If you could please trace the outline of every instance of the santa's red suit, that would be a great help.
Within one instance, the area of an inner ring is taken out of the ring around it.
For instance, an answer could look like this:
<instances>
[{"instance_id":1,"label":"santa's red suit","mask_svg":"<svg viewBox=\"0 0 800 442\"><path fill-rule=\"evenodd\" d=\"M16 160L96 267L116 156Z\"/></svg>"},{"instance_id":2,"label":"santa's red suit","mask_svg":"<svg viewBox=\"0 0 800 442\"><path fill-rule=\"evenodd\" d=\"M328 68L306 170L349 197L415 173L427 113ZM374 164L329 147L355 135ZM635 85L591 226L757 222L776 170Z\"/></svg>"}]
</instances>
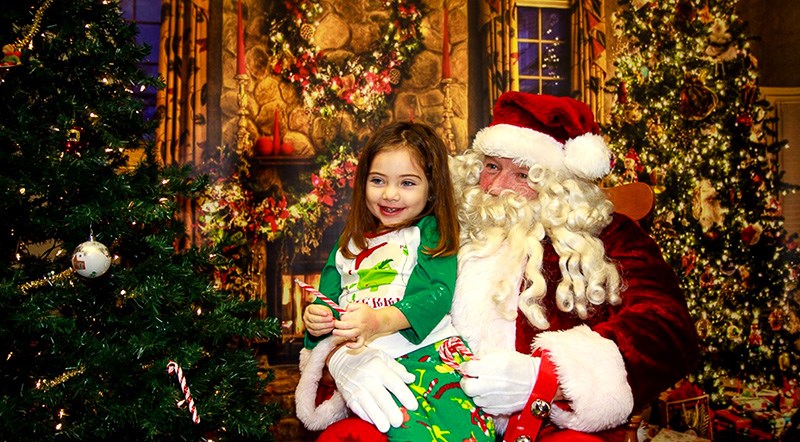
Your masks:
<instances>
[{"instance_id":1,"label":"santa's red suit","mask_svg":"<svg viewBox=\"0 0 800 442\"><path fill-rule=\"evenodd\" d=\"M622 283L618 301L591 306L585 320L572 311L563 313L556 305L556 288L563 275L558 256L548 236L541 241L543 252L541 273L547 286L545 296L540 300L549 326L544 330L533 327L524 313L506 314L518 310L520 288L531 282L522 277L529 256L511 250L511 240L485 249L461 247L455 296L451 313L456 329L482 362L513 352L542 357L529 402L517 413L496 418L498 433L505 434L507 440L572 441L623 440L624 426L630 415L645 406L691 370L699 355L698 339L675 273L662 257L658 245L634 222L623 215L614 214L610 223L598 235L608 259L617 269ZM596 180L608 171L607 148L596 134L598 130L587 107L575 100L506 92L495 107L493 125L479 133L472 148L483 155L519 159L520 166L542 165L561 174ZM342 397L323 376L326 356L335 345L323 342L312 351L301 354L302 377L296 393L297 415L310 430L323 430L320 441L354 440L369 441L385 440L385 436L368 423L350 416ZM560 387L564 400L553 403L548 416L535 417L530 404L539 396L550 403L555 387Z\"/></svg>"}]
</instances>

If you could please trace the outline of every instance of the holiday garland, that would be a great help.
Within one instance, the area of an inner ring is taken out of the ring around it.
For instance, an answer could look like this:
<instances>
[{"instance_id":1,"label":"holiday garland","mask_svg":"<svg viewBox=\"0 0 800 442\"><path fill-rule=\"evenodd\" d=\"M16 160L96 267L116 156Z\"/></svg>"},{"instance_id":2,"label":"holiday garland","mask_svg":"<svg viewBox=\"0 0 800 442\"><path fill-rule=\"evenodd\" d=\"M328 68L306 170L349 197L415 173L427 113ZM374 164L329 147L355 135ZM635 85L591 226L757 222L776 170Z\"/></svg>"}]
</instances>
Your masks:
<instances>
[{"instance_id":1,"label":"holiday garland","mask_svg":"<svg viewBox=\"0 0 800 442\"><path fill-rule=\"evenodd\" d=\"M223 249L241 246L250 246L261 239L270 242L285 238L291 240L296 253L308 254L319 245L319 241L326 228L333 224L333 218L347 209L340 203L352 187L357 160L349 142L339 139L328 146L328 152L319 171L310 175L311 190L290 205L285 195L268 196L259 200L247 184L246 173L236 172L227 177L221 177L211 186L201 202L201 214L199 218L199 227L205 239L216 245L222 245ZM217 275L224 284L227 278L234 275Z\"/></svg>"},{"instance_id":2,"label":"holiday garland","mask_svg":"<svg viewBox=\"0 0 800 442\"><path fill-rule=\"evenodd\" d=\"M422 5L419 0L386 0L383 5L389 13L388 23L379 34L383 37L363 53L353 55L340 64L332 61L314 44L315 22L323 12L319 0L283 1L286 11L277 11L270 25L271 54L274 60L273 72L293 84L301 95L305 108L324 117L332 116L341 111L349 112L361 123L381 121L394 89L408 70L411 59L422 50L420 27L423 15Z\"/></svg>"}]
</instances>

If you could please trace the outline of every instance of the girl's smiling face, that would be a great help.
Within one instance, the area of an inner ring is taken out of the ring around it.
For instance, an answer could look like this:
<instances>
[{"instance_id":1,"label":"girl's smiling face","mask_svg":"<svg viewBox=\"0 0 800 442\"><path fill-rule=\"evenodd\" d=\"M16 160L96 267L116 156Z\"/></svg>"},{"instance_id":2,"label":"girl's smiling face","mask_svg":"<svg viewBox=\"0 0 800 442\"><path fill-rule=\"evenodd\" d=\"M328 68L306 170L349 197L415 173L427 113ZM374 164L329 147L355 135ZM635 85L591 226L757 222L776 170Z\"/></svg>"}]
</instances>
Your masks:
<instances>
[{"instance_id":1,"label":"girl's smiling face","mask_svg":"<svg viewBox=\"0 0 800 442\"><path fill-rule=\"evenodd\" d=\"M401 147L396 149L385 150L375 155L369 170L366 186L366 202L368 210L379 220L382 226L388 227L410 221L419 215L425 208L428 201L429 191L429 183L422 168L412 156L409 149Z\"/></svg>"}]
</instances>

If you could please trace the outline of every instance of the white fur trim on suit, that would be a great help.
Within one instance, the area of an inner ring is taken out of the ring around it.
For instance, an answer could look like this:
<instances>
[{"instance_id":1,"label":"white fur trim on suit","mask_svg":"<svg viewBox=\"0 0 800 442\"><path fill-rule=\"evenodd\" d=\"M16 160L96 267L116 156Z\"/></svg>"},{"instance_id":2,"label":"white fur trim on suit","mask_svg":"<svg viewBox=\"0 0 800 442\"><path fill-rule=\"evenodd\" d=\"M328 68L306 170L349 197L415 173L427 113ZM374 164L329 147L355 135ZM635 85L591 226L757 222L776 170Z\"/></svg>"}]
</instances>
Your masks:
<instances>
[{"instance_id":1,"label":"white fur trim on suit","mask_svg":"<svg viewBox=\"0 0 800 442\"><path fill-rule=\"evenodd\" d=\"M348 411L344 399L338 391L334 392L333 396L318 406L315 405L317 389L322 376L326 358L335 345L334 339L324 339L313 350L301 349L299 367L301 372L301 376L295 391L296 415L306 428L313 431L323 430L333 423L348 416Z\"/></svg>"},{"instance_id":2,"label":"white fur trim on suit","mask_svg":"<svg viewBox=\"0 0 800 442\"><path fill-rule=\"evenodd\" d=\"M593 331L588 326L583 325L567 330L542 333L535 338L533 347L549 352L551 360L555 364L560 386L566 399L570 401L572 410L566 411L554 406L550 416L551 421L560 427L586 432L595 432L615 427L625 422L633 409L633 395L627 380L627 374L622 356L616 344Z\"/></svg>"}]
</instances>

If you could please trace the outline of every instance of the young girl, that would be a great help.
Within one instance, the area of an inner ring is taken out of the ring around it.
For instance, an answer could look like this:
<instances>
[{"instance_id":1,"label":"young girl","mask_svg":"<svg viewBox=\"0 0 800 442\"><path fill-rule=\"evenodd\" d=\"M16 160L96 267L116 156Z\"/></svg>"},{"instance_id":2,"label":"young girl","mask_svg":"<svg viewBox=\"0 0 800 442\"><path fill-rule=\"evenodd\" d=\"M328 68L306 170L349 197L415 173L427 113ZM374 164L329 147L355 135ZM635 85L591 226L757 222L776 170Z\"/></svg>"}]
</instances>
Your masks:
<instances>
[{"instance_id":1,"label":"young girl","mask_svg":"<svg viewBox=\"0 0 800 442\"><path fill-rule=\"evenodd\" d=\"M343 232L322 271L319 291L346 309L342 316L318 299L306 308L303 318L307 330L305 345L309 349L331 334L353 349L363 345L384 351L417 377L410 386L419 404L416 411L403 409L404 421L400 427L388 429L389 440L418 441L444 436L448 440L495 441L494 423L459 388L460 375L454 368L470 353L456 335L449 313L454 290L457 264L458 225L452 184L448 170L448 156L446 146L431 128L420 123L398 122L385 126L373 135L361 153L355 177L352 207ZM452 358L453 352L459 348L466 351Z\"/></svg>"}]
</instances>

